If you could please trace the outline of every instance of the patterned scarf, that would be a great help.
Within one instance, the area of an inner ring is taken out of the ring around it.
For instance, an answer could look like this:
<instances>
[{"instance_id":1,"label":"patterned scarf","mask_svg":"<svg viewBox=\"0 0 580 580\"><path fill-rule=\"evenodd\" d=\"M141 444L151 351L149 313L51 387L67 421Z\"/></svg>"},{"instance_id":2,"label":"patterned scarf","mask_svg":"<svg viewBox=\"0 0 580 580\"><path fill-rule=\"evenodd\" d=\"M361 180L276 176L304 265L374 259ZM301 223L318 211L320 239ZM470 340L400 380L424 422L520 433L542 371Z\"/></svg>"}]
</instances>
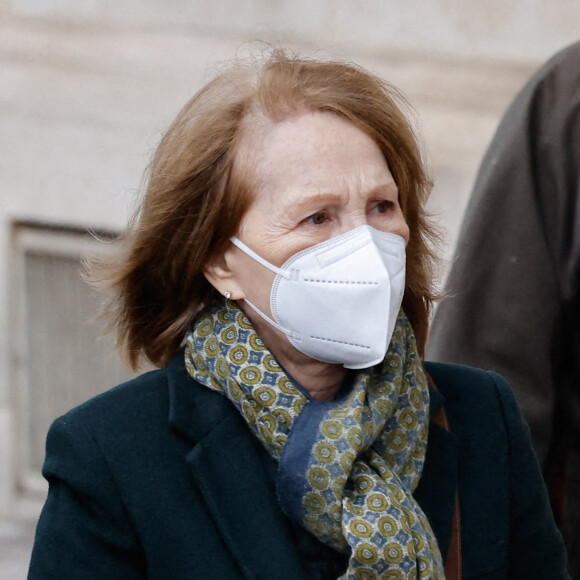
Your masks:
<instances>
[{"instance_id":1,"label":"patterned scarf","mask_svg":"<svg viewBox=\"0 0 580 580\"><path fill-rule=\"evenodd\" d=\"M444 578L441 556L433 533L426 517L412 495L420 479L426 452L429 398L426 378L418 357L415 339L409 322L401 310L390 347L383 363L357 372L351 385L342 388L335 401L313 401L306 391L289 378L263 343L244 314L233 302L227 301L225 306L216 307L201 317L186 338L185 362L189 373L196 381L227 396L273 458L279 463L277 489L282 510L332 548L350 555L348 569L341 578L361 580L396 578Z\"/></svg>"}]
</instances>

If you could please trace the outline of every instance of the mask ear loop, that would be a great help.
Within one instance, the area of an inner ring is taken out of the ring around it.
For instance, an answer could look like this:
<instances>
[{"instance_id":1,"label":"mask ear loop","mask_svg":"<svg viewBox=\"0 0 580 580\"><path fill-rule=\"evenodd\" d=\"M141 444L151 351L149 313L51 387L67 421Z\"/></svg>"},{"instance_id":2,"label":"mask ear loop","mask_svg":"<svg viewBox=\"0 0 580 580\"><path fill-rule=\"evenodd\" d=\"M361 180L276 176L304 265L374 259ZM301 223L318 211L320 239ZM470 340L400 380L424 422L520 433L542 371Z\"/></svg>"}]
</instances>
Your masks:
<instances>
[{"instance_id":1,"label":"mask ear loop","mask_svg":"<svg viewBox=\"0 0 580 580\"><path fill-rule=\"evenodd\" d=\"M259 255L246 245L240 240L235 236L229 239L237 247L256 261L271 271L285 278L290 278L289 272L281 269L273 265Z\"/></svg>"},{"instance_id":2,"label":"mask ear loop","mask_svg":"<svg viewBox=\"0 0 580 580\"><path fill-rule=\"evenodd\" d=\"M235 236L229 239L233 244L256 261L271 271L285 278L291 278L290 273L273 265L260 256L237 238ZM287 336L295 338L298 337L296 333L288 329L282 327L254 305L247 299L243 300L261 317L272 326Z\"/></svg>"},{"instance_id":3,"label":"mask ear loop","mask_svg":"<svg viewBox=\"0 0 580 580\"><path fill-rule=\"evenodd\" d=\"M286 329L281 326L264 313L248 300L244 298L244 302L248 304L256 313L272 326L287 336L295 338L298 337L296 333L288 329Z\"/></svg>"}]
</instances>

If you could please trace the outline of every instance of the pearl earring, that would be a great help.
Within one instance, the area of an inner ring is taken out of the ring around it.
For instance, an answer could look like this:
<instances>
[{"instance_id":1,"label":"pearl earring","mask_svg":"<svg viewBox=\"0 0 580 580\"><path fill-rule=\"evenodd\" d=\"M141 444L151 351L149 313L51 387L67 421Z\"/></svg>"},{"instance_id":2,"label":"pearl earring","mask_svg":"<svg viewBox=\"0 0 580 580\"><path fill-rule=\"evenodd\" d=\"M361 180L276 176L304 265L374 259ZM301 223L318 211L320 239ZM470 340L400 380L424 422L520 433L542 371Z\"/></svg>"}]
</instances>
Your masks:
<instances>
[{"instance_id":1,"label":"pearl earring","mask_svg":"<svg viewBox=\"0 0 580 580\"><path fill-rule=\"evenodd\" d=\"M225 298L229 300L231 297L231 292L227 291L226 291L224 295L225 295Z\"/></svg>"}]
</instances>

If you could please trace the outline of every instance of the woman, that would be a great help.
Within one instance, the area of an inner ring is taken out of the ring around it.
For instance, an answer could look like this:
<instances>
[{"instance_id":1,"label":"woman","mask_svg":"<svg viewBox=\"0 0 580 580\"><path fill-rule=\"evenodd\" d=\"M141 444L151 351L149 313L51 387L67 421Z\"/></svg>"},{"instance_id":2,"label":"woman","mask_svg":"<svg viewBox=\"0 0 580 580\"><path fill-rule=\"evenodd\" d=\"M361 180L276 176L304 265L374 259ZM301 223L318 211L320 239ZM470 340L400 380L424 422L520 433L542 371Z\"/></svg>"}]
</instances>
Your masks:
<instances>
[{"instance_id":1,"label":"woman","mask_svg":"<svg viewBox=\"0 0 580 580\"><path fill-rule=\"evenodd\" d=\"M39 523L30 571L30 578L353 578L566 577L562 540L555 528L529 438L508 386L499 376L472 369L421 363L432 293L429 242L434 237L423 210L429 184L401 97L391 87L354 65L290 58L276 51L260 65L232 67L201 90L180 113L155 153L141 211L116 263L107 265L120 344L134 367L143 356L160 368L90 401L56 421L49 434L44 472L51 489Z\"/></svg>"}]
</instances>

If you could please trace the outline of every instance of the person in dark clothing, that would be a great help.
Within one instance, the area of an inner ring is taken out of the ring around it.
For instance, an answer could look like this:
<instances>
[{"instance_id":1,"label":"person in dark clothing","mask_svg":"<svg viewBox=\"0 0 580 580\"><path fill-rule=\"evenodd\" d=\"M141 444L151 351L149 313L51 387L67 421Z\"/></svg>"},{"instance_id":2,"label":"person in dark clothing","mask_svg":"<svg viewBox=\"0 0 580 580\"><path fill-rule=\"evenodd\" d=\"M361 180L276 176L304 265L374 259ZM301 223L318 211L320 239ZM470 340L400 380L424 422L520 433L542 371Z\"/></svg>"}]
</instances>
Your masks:
<instances>
[{"instance_id":1,"label":"person in dark clothing","mask_svg":"<svg viewBox=\"0 0 580 580\"><path fill-rule=\"evenodd\" d=\"M533 441L542 462L554 512L568 547L569 565L574 578L580 578L580 42L559 52L539 70L517 96L503 118L481 165L463 223L447 285L448 298L441 303L434 318L427 348L428 356L434 360L467 364L496 370L508 378L530 425Z\"/></svg>"},{"instance_id":2,"label":"person in dark clothing","mask_svg":"<svg viewBox=\"0 0 580 580\"><path fill-rule=\"evenodd\" d=\"M205 86L182 110L156 150L140 214L101 274L114 291L111 305L121 347L134 365L143 356L159 368L92 400L56 420L49 433L43 474L49 482L49 494L38 524L29 579L289 579L423 579L567 577L565 549L555 524L527 428L507 383L497 374L451 365L422 363L431 303L434 298L430 244L434 232L424 210L429 187L417 141L399 92L364 69L344 63L295 58L276 50L262 61L233 66Z\"/></svg>"}]
</instances>

